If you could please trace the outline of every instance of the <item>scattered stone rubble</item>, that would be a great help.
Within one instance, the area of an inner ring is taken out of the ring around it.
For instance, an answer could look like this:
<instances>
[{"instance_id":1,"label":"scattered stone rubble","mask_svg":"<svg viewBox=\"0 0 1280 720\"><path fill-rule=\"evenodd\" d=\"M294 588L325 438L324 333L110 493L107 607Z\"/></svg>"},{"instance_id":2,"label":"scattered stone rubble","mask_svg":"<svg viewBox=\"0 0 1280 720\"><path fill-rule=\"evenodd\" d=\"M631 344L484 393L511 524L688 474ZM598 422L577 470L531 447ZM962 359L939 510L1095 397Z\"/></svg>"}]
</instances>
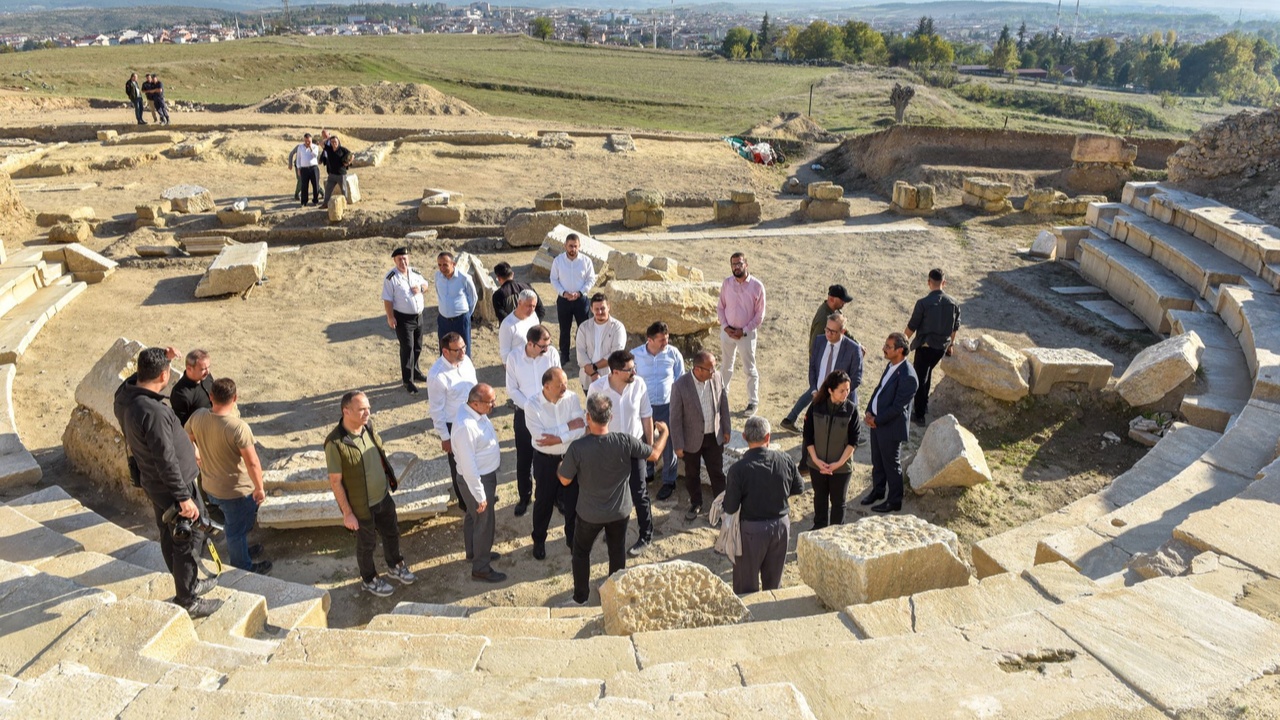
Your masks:
<instances>
[{"instance_id":1,"label":"scattered stone rubble","mask_svg":"<svg viewBox=\"0 0 1280 720\"><path fill-rule=\"evenodd\" d=\"M180 184L167 189L161 194L161 198L170 202L172 211L185 214L194 213L209 212L215 210L215 203L210 191L198 185Z\"/></svg>"},{"instance_id":2,"label":"scattered stone rubble","mask_svg":"<svg viewBox=\"0 0 1280 720\"><path fill-rule=\"evenodd\" d=\"M800 575L804 583L810 586L826 606L833 609L909 595L927 590L966 585L970 579L969 569L960 556L958 538L953 532L911 515L865 517L855 523L831 526L815 531L800 533L797 543L797 555Z\"/></svg>"},{"instance_id":3,"label":"scattered stone rubble","mask_svg":"<svg viewBox=\"0 0 1280 720\"><path fill-rule=\"evenodd\" d=\"M1261 112L1246 110L1205 126L1191 135L1189 141L1168 158L1168 180L1175 183L1196 179L1210 179L1237 173L1249 178L1263 169L1280 163L1280 105Z\"/></svg>"},{"instance_id":4,"label":"scattered stone rubble","mask_svg":"<svg viewBox=\"0 0 1280 720\"><path fill-rule=\"evenodd\" d=\"M462 193L433 188L428 188L423 191L423 196L417 214L419 221L428 224L454 224L463 222L465 215L464 195Z\"/></svg>"},{"instance_id":5,"label":"scattered stone rubble","mask_svg":"<svg viewBox=\"0 0 1280 720\"><path fill-rule=\"evenodd\" d=\"M703 282L703 273L698 269L680 264L668 257L657 257L645 254L611 250L606 264L613 280L635 280L685 282Z\"/></svg>"},{"instance_id":6,"label":"scattered stone rubble","mask_svg":"<svg viewBox=\"0 0 1280 720\"><path fill-rule=\"evenodd\" d=\"M162 228L166 226L166 215L171 211L171 203L167 199L156 202L140 204L135 207L136 218L135 229L145 227L158 227Z\"/></svg>"},{"instance_id":7,"label":"scattered stone rubble","mask_svg":"<svg viewBox=\"0 0 1280 720\"><path fill-rule=\"evenodd\" d=\"M576 141L564 132L553 132L542 135L537 144L538 147L544 149L573 149L576 145Z\"/></svg>"},{"instance_id":8,"label":"scattered stone rubble","mask_svg":"<svg viewBox=\"0 0 1280 720\"><path fill-rule=\"evenodd\" d=\"M809 184L806 189L807 196L801 203L800 212L807 219L811 221L842 220L849 217L851 205L848 200L843 199L844 188L827 181L817 181Z\"/></svg>"},{"instance_id":9,"label":"scattered stone rubble","mask_svg":"<svg viewBox=\"0 0 1280 720\"><path fill-rule=\"evenodd\" d=\"M1204 344L1196 332L1192 331L1174 336L1144 349L1136 355L1121 377L1116 388L1123 399L1130 405L1136 407L1150 405L1158 402L1188 381L1193 379L1204 351Z\"/></svg>"},{"instance_id":10,"label":"scattered stone rubble","mask_svg":"<svg viewBox=\"0 0 1280 720\"><path fill-rule=\"evenodd\" d=\"M656 190L632 189L626 193L623 217L623 226L628 229L635 229L652 226L663 226L665 217L665 199L662 193Z\"/></svg>"},{"instance_id":11,"label":"scattered stone rubble","mask_svg":"<svg viewBox=\"0 0 1280 720\"><path fill-rule=\"evenodd\" d=\"M1013 210L1012 204L1007 198L1012 191L1012 185L977 176L964 178L962 182L962 204L975 209L985 214L1002 214Z\"/></svg>"},{"instance_id":12,"label":"scattered stone rubble","mask_svg":"<svg viewBox=\"0 0 1280 720\"><path fill-rule=\"evenodd\" d=\"M58 223L49 229L48 237L51 242L64 243L84 243L92 236L92 229L88 222L80 220L75 220Z\"/></svg>"},{"instance_id":13,"label":"scattered stone rubble","mask_svg":"<svg viewBox=\"0 0 1280 720\"><path fill-rule=\"evenodd\" d=\"M1123 137L1098 134L1079 134L1072 152L1073 165L1062 175L1065 186L1074 192L1098 193L1118 195L1126 182L1132 179L1132 169L1137 157L1137 146L1126 143Z\"/></svg>"},{"instance_id":14,"label":"scattered stone rubble","mask_svg":"<svg viewBox=\"0 0 1280 720\"><path fill-rule=\"evenodd\" d=\"M1132 419L1129 423L1128 438L1148 447L1154 447L1174 423L1172 413L1166 412L1146 414L1140 415Z\"/></svg>"},{"instance_id":15,"label":"scattered stone rubble","mask_svg":"<svg viewBox=\"0 0 1280 720\"><path fill-rule=\"evenodd\" d=\"M608 145L611 151L616 152L636 152L637 149L633 139L629 134L610 134L608 137Z\"/></svg>"},{"instance_id":16,"label":"scattered stone rubble","mask_svg":"<svg viewBox=\"0 0 1280 720\"><path fill-rule=\"evenodd\" d=\"M43 212L36 214L36 224L40 227L52 227L61 223L95 219L95 210L91 207L83 206L64 211Z\"/></svg>"},{"instance_id":17,"label":"scattered stone rubble","mask_svg":"<svg viewBox=\"0 0 1280 720\"><path fill-rule=\"evenodd\" d=\"M1048 188L1030 190L1022 210L1034 215L1045 216L1080 216L1086 213L1089 203L1094 202L1108 202L1106 195L1082 195L1072 198L1060 191Z\"/></svg>"},{"instance_id":18,"label":"scattered stone rubble","mask_svg":"<svg viewBox=\"0 0 1280 720\"><path fill-rule=\"evenodd\" d=\"M946 376L965 386L978 390L994 398L1010 402L1020 400L1030 392L1030 363L1026 355L989 335L984 334L977 338L959 336L953 346L952 354L943 358L941 367Z\"/></svg>"},{"instance_id":19,"label":"scattered stone rubble","mask_svg":"<svg viewBox=\"0 0 1280 720\"><path fill-rule=\"evenodd\" d=\"M550 192L546 196L534 199L534 208L536 212L554 211L563 210L564 206L563 195L558 192Z\"/></svg>"},{"instance_id":20,"label":"scattered stone rubble","mask_svg":"<svg viewBox=\"0 0 1280 720\"><path fill-rule=\"evenodd\" d=\"M614 573L599 588L605 630L607 634L628 636L639 632L736 624L750 619L750 612L728 584L704 565L683 560L673 560L666 562L640 565Z\"/></svg>"},{"instance_id":21,"label":"scattered stone rubble","mask_svg":"<svg viewBox=\"0 0 1280 720\"><path fill-rule=\"evenodd\" d=\"M237 227L257 224L261 221L262 215L262 210L258 209L252 209L238 210L233 207L229 207L217 211L216 215L219 221L223 226L232 227Z\"/></svg>"},{"instance_id":22,"label":"scattered stone rubble","mask_svg":"<svg viewBox=\"0 0 1280 720\"><path fill-rule=\"evenodd\" d=\"M728 224L753 224L759 222L761 215L761 205L753 191L745 190L732 191L730 199L716 201L714 208L714 222Z\"/></svg>"},{"instance_id":23,"label":"scattered stone rubble","mask_svg":"<svg viewBox=\"0 0 1280 720\"><path fill-rule=\"evenodd\" d=\"M924 434L919 447L907 471L912 488L917 492L940 487L969 487L991 481L992 477L981 447L976 437L959 423L953 415L948 414L930 423Z\"/></svg>"},{"instance_id":24,"label":"scattered stone rubble","mask_svg":"<svg viewBox=\"0 0 1280 720\"><path fill-rule=\"evenodd\" d=\"M895 182L890 210L899 214L915 216L932 216L935 211L936 192L934 186L930 184L911 185L905 181L900 180Z\"/></svg>"}]
</instances>

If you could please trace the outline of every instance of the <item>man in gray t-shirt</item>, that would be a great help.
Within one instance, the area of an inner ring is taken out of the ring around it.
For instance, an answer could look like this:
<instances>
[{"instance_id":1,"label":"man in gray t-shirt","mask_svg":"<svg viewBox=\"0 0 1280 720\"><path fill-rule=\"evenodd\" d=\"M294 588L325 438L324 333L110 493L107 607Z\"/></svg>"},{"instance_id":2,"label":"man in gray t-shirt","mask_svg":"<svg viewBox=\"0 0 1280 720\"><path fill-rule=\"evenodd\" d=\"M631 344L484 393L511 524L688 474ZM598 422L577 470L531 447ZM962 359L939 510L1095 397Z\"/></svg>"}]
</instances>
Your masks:
<instances>
[{"instance_id":1,"label":"man in gray t-shirt","mask_svg":"<svg viewBox=\"0 0 1280 720\"><path fill-rule=\"evenodd\" d=\"M605 532L611 574L625 568L625 547L626 527L632 508L629 485L632 459L643 459L653 462L660 458L668 437L667 425L658 421L654 425L655 444L651 446L628 434L608 431L613 409L612 400L606 394L594 394L587 399L587 418L588 434L570 444L558 471L559 481L567 487L576 480L579 485L576 524L572 552L572 567L574 582L573 605L585 605L590 593L590 552L601 530Z\"/></svg>"}]
</instances>

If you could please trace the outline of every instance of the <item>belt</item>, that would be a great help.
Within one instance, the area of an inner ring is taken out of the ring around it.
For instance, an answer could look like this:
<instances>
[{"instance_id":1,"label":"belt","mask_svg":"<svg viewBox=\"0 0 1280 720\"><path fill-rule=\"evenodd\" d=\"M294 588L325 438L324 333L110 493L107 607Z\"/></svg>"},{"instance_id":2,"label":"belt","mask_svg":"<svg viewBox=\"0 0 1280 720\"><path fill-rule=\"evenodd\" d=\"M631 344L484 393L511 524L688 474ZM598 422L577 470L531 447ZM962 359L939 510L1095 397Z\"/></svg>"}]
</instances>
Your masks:
<instances>
[{"instance_id":1,"label":"belt","mask_svg":"<svg viewBox=\"0 0 1280 720\"><path fill-rule=\"evenodd\" d=\"M421 312L413 313L408 313L393 309L393 313L398 316L403 316L412 318L416 317L420 317Z\"/></svg>"},{"instance_id":2,"label":"belt","mask_svg":"<svg viewBox=\"0 0 1280 720\"><path fill-rule=\"evenodd\" d=\"M562 458L565 456L562 454L552 454L543 452L535 449L535 453L551 458Z\"/></svg>"}]
</instances>

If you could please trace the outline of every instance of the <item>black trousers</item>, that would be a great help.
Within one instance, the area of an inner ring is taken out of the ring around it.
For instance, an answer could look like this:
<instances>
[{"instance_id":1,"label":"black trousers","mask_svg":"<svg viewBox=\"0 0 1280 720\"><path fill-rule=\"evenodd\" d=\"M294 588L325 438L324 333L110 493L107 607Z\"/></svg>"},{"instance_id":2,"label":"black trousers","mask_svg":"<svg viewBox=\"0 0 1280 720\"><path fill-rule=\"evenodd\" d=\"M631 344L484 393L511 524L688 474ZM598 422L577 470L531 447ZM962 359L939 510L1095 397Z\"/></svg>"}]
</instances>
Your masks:
<instances>
[{"instance_id":1,"label":"black trousers","mask_svg":"<svg viewBox=\"0 0 1280 720\"><path fill-rule=\"evenodd\" d=\"M197 599L195 588L198 581L198 561L200 553L205 544L206 535L200 532L194 532L185 540L175 540L173 536L173 527L164 521L163 516L175 503L173 497L167 493L157 495L147 494L153 506L155 520L159 533L160 546L167 567L173 577L175 589L174 603L185 608L189 606ZM207 515L207 511L193 480L189 488L191 498L199 510L201 515Z\"/></svg>"},{"instance_id":2,"label":"black trousers","mask_svg":"<svg viewBox=\"0 0 1280 720\"><path fill-rule=\"evenodd\" d=\"M298 169L300 184L300 197L301 203L305 205L309 202L316 203L320 203L319 174L319 169L315 166L302 167ZM311 201L308 200L308 186L311 190Z\"/></svg>"},{"instance_id":3,"label":"black trousers","mask_svg":"<svg viewBox=\"0 0 1280 720\"><path fill-rule=\"evenodd\" d=\"M561 485L558 476L558 469L563 455L550 455L534 450L533 465L533 473L535 484L533 510L533 522L532 541L537 545L544 545L558 499L564 510L566 543L572 548L576 522L576 508L578 492L578 485L576 479L568 486Z\"/></svg>"},{"instance_id":4,"label":"black trousers","mask_svg":"<svg viewBox=\"0 0 1280 720\"><path fill-rule=\"evenodd\" d=\"M933 369L935 368L945 354L944 350L921 346L915 350L913 361L913 367L919 379L919 385L914 400L913 417L919 419L924 418L928 409L928 397L931 387Z\"/></svg>"},{"instance_id":5,"label":"black trousers","mask_svg":"<svg viewBox=\"0 0 1280 720\"><path fill-rule=\"evenodd\" d=\"M652 541L653 531L653 526L651 504L648 494L645 473L645 459L632 459L630 479L630 490L637 518L639 535L638 540L645 543Z\"/></svg>"},{"instance_id":6,"label":"black trousers","mask_svg":"<svg viewBox=\"0 0 1280 720\"><path fill-rule=\"evenodd\" d=\"M901 466L901 429L891 433L885 429L872 428L870 432L870 443L872 454L872 469L873 495L884 498L889 505L900 507L903 499L903 478ZM900 417L898 422L905 422L905 418Z\"/></svg>"},{"instance_id":7,"label":"black trousers","mask_svg":"<svg viewBox=\"0 0 1280 720\"><path fill-rule=\"evenodd\" d=\"M399 344L402 381L406 383L411 382L422 375L419 369L419 360L422 348L421 314L409 314L393 311L396 322L396 334Z\"/></svg>"},{"instance_id":8,"label":"black trousers","mask_svg":"<svg viewBox=\"0 0 1280 720\"><path fill-rule=\"evenodd\" d=\"M733 591L739 595L778 588L783 572L789 539L790 522L788 515L768 520L740 520L742 553L735 561L733 571Z\"/></svg>"},{"instance_id":9,"label":"black trousers","mask_svg":"<svg viewBox=\"0 0 1280 720\"><path fill-rule=\"evenodd\" d=\"M572 570L574 583L573 598L577 603L585 603L590 596L590 553L596 539L602 530L605 534L609 563L609 575L625 568L625 545L627 517L604 524L591 523L578 516L572 553Z\"/></svg>"},{"instance_id":10,"label":"black trousers","mask_svg":"<svg viewBox=\"0 0 1280 720\"><path fill-rule=\"evenodd\" d=\"M827 475L811 469L810 479L814 492L814 520L813 529L820 529L832 525L840 525L844 522L846 496L851 477L851 472Z\"/></svg>"},{"instance_id":11,"label":"black trousers","mask_svg":"<svg viewBox=\"0 0 1280 720\"><path fill-rule=\"evenodd\" d=\"M568 362L570 355L570 344L573 337L573 323L580 325L590 317L589 303L585 294L574 301L570 301L558 296L556 303L558 324L560 329L559 347L561 356L563 362Z\"/></svg>"},{"instance_id":12,"label":"black trousers","mask_svg":"<svg viewBox=\"0 0 1280 720\"><path fill-rule=\"evenodd\" d=\"M700 465L705 462L711 486L713 499L724 491L726 480L723 465L723 446L719 444L715 433L704 434L701 448L696 452L684 452L686 479L686 486L691 502L691 507L699 508L703 506Z\"/></svg>"},{"instance_id":13,"label":"black trousers","mask_svg":"<svg viewBox=\"0 0 1280 720\"><path fill-rule=\"evenodd\" d=\"M400 541L396 508L390 492L377 505L370 507L372 520L359 520L359 527L356 533L357 546L356 551L358 567L362 579L366 582L372 581L377 575L373 558L377 537L381 537L384 553L384 558L389 569L399 565L403 560L400 550Z\"/></svg>"},{"instance_id":14,"label":"black trousers","mask_svg":"<svg viewBox=\"0 0 1280 720\"><path fill-rule=\"evenodd\" d=\"M514 413L514 437L516 453L516 465L517 487L520 502L529 502L533 496L533 481L531 472L535 453L531 435L527 427L524 409L517 408Z\"/></svg>"},{"instance_id":15,"label":"black trousers","mask_svg":"<svg viewBox=\"0 0 1280 720\"><path fill-rule=\"evenodd\" d=\"M455 498L457 498L460 510L466 513L466 503L461 488L459 475L457 470L456 459L453 453L449 451L447 458L451 476L452 487ZM446 427L452 438L452 431L453 423L447 421Z\"/></svg>"}]
</instances>

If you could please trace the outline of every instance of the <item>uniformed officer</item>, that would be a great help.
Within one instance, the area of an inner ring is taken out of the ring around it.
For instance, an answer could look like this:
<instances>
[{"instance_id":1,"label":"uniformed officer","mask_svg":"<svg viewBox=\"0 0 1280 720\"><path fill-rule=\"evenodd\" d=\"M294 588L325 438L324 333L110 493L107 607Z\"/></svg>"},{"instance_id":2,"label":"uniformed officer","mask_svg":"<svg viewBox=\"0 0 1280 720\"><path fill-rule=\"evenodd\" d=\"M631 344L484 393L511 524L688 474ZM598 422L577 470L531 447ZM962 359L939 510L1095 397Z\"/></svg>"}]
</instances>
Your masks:
<instances>
[{"instance_id":1,"label":"uniformed officer","mask_svg":"<svg viewBox=\"0 0 1280 720\"><path fill-rule=\"evenodd\" d=\"M421 315L424 309L424 294L428 287L427 279L409 266L409 254L406 247L398 247L393 251L392 256L395 267L386 274L382 295L388 326L395 330L399 343L402 380L407 391L412 394L418 394L417 382L424 382L426 378L419 369L419 359L422 348Z\"/></svg>"}]
</instances>

